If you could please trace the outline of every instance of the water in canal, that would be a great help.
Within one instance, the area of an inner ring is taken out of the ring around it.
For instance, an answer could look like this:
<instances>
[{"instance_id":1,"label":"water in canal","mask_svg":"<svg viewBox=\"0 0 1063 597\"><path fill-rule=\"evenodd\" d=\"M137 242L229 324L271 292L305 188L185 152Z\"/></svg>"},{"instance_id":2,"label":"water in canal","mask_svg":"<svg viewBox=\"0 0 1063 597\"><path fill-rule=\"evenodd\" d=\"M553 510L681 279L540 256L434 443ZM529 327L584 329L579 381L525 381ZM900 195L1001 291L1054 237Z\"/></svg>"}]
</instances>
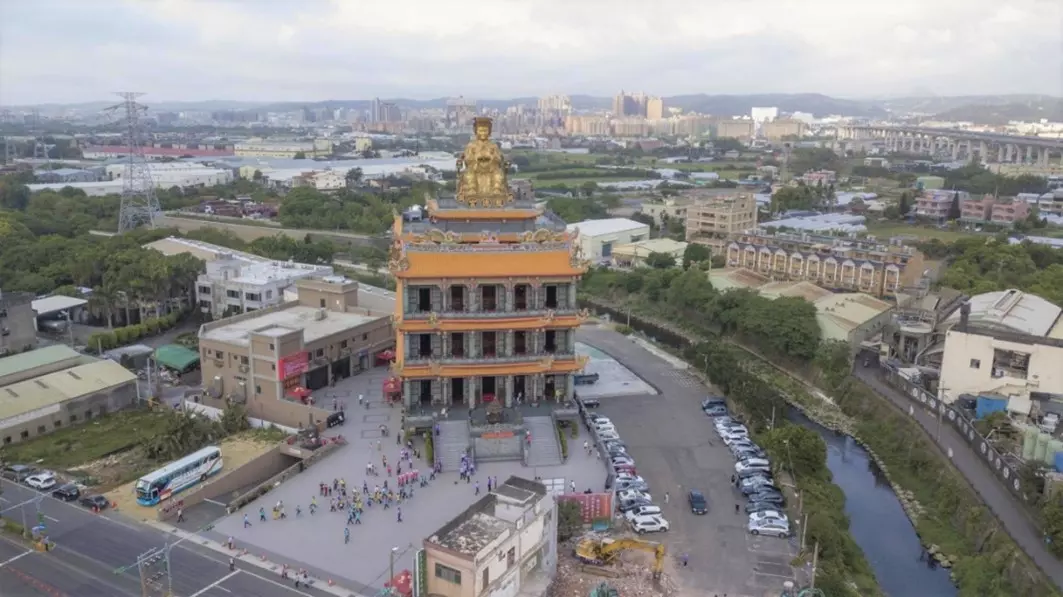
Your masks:
<instances>
[{"instance_id":1,"label":"water in canal","mask_svg":"<svg viewBox=\"0 0 1063 597\"><path fill-rule=\"evenodd\" d=\"M856 542L861 548L870 564L883 591L890 597L955 597L959 591L951 583L948 571L933 564L933 560L927 557L913 526L888 482L865 450L850 437L828 430L795 412L788 417L795 422L818 432L828 445L827 464L836 485L841 488L846 497L845 510L850 519L850 530Z\"/></svg>"}]
</instances>

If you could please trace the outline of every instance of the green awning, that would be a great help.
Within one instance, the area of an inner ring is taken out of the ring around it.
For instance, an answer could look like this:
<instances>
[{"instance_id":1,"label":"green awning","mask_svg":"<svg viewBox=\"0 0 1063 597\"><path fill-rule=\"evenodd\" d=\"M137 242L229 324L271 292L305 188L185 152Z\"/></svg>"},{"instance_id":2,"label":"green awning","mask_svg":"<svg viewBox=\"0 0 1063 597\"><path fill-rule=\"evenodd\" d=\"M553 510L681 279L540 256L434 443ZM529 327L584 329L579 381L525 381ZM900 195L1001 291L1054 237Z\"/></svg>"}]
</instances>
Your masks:
<instances>
[{"instance_id":1,"label":"green awning","mask_svg":"<svg viewBox=\"0 0 1063 597\"><path fill-rule=\"evenodd\" d=\"M199 362L200 358L198 353L182 346L174 344L170 344L159 347L155 352L155 358L159 364L166 367L180 372L184 372Z\"/></svg>"}]
</instances>

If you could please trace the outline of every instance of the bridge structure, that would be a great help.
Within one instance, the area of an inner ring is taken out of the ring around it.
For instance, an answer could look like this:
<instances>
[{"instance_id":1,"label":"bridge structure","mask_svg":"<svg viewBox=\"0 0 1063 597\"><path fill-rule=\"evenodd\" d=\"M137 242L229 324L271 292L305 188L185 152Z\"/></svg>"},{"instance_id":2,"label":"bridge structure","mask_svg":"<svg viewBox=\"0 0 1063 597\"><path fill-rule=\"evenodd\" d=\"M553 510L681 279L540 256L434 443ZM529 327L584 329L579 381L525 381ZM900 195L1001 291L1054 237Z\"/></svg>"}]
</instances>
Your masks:
<instances>
[{"instance_id":1,"label":"bridge structure","mask_svg":"<svg viewBox=\"0 0 1063 597\"><path fill-rule=\"evenodd\" d=\"M1063 139L1058 139L914 126L880 125L849 125L836 128L838 140L880 141L887 151L923 154L931 156L950 156L954 161L962 159L969 161L977 158L982 164L1024 164L1043 168L1063 166Z\"/></svg>"}]
</instances>

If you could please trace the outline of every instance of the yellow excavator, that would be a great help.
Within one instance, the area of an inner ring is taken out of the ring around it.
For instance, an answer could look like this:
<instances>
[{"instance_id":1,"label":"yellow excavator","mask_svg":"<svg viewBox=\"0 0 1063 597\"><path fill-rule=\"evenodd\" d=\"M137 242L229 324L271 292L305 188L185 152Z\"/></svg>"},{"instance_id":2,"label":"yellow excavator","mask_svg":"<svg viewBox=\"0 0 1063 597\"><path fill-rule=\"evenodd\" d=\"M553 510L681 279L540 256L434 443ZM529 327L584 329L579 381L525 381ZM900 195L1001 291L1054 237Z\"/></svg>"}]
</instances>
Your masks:
<instances>
[{"instance_id":1,"label":"yellow excavator","mask_svg":"<svg viewBox=\"0 0 1063 597\"><path fill-rule=\"evenodd\" d=\"M612 563L621 552L632 549L652 552L655 556L655 562L653 568L653 577L658 580L662 574L666 551L663 544L632 538L605 539L593 538L585 538L578 543L575 549L575 555L581 562L589 566L606 566Z\"/></svg>"}]
</instances>

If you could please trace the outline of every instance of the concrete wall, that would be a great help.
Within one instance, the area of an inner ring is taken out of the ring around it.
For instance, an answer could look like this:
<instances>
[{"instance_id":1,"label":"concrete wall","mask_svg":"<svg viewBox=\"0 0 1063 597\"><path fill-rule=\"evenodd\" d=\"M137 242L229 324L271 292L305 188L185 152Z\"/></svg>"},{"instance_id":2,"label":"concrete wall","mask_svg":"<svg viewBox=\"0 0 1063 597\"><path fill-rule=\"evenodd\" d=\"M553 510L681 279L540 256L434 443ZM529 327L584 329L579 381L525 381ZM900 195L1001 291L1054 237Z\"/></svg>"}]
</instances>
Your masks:
<instances>
[{"instance_id":1,"label":"concrete wall","mask_svg":"<svg viewBox=\"0 0 1063 597\"><path fill-rule=\"evenodd\" d=\"M131 407L137 400L137 389L134 381L117 387L109 391L92 394L63 402L40 410L45 413L32 419L0 427L0 444L5 445L19 443L66 427L79 425L96 417Z\"/></svg>"},{"instance_id":2,"label":"concrete wall","mask_svg":"<svg viewBox=\"0 0 1063 597\"><path fill-rule=\"evenodd\" d=\"M279 447L280 451L285 454L305 454L305 457L270 477L259 483L251 489L227 501L227 509L231 512L267 493L273 488L278 486L289 478L304 471L313 464L347 443L331 441L314 451L294 449L286 444ZM292 458L288 458L289 463Z\"/></svg>"},{"instance_id":3,"label":"concrete wall","mask_svg":"<svg viewBox=\"0 0 1063 597\"><path fill-rule=\"evenodd\" d=\"M478 436L473 431L473 445L476 461L509 460L521 460L523 455L523 440L524 434L523 430L519 430L510 437L486 437Z\"/></svg>"},{"instance_id":4,"label":"concrete wall","mask_svg":"<svg viewBox=\"0 0 1063 597\"><path fill-rule=\"evenodd\" d=\"M387 241L382 235L381 237L350 233L316 230L283 228L278 226L241 224L227 221L177 217L167 215L155 221L159 227L174 228L182 232L211 228L229 231L245 242L251 242L257 239L281 235L302 241L308 235L314 240L329 240L340 246L375 246L386 249Z\"/></svg>"},{"instance_id":5,"label":"concrete wall","mask_svg":"<svg viewBox=\"0 0 1063 597\"><path fill-rule=\"evenodd\" d=\"M242 466L227 472L195 487L192 491L183 492L175 496L177 502L160 507L157 516L158 520L163 521L176 517L178 508L189 508L210 499L225 503L235 498L234 492L268 479L297 463L297 461L282 451L282 445L278 445Z\"/></svg>"},{"instance_id":6,"label":"concrete wall","mask_svg":"<svg viewBox=\"0 0 1063 597\"><path fill-rule=\"evenodd\" d=\"M0 356L11 355L33 348L37 345L37 336L36 315L32 308L33 295L29 293L17 292L11 292L4 294L0 294Z\"/></svg>"},{"instance_id":7,"label":"concrete wall","mask_svg":"<svg viewBox=\"0 0 1063 597\"><path fill-rule=\"evenodd\" d=\"M215 420L220 419L223 413L223 409L217 408L189 400L184 400L184 407L187 411L196 412ZM298 428L282 425L258 418L249 417L248 420L253 428L273 427L290 434L294 434L298 432Z\"/></svg>"}]
</instances>

